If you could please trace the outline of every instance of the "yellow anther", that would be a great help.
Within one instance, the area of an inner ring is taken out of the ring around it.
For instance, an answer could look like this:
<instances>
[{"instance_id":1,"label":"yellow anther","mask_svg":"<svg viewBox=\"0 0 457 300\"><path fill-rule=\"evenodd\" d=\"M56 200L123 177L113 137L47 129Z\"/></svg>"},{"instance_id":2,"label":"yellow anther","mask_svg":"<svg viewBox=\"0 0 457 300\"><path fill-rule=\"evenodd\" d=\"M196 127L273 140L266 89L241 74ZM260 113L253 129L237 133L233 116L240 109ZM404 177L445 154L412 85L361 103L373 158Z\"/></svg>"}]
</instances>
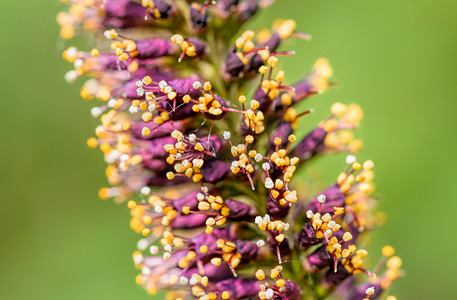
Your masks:
<instances>
[{"instance_id":1,"label":"yellow anther","mask_svg":"<svg viewBox=\"0 0 457 300\"><path fill-rule=\"evenodd\" d=\"M395 251L395 249L391 246L384 246L382 249L382 255L386 257L390 257L390 256L394 255Z\"/></svg>"},{"instance_id":2,"label":"yellow anther","mask_svg":"<svg viewBox=\"0 0 457 300\"><path fill-rule=\"evenodd\" d=\"M343 240L347 242L348 241L352 240L352 238L353 238L351 233L349 232L345 232L343 235Z\"/></svg>"},{"instance_id":3,"label":"yellow anther","mask_svg":"<svg viewBox=\"0 0 457 300\"><path fill-rule=\"evenodd\" d=\"M283 70L282 70L278 71L278 72L276 76L276 81L281 82L284 80L284 75L285 75Z\"/></svg>"},{"instance_id":4,"label":"yellow anther","mask_svg":"<svg viewBox=\"0 0 457 300\"><path fill-rule=\"evenodd\" d=\"M196 143L196 145L194 147L195 150L200 151L200 152L205 150L202 144L200 143Z\"/></svg>"},{"instance_id":5,"label":"yellow anther","mask_svg":"<svg viewBox=\"0 0 457 300\"><path fill-rule=\"evenodd\" d=\"M215 258L212 258L210 262L212 262L210 263L216 266L219 266L221 263L221 258L217 257L213 257Z\"/></svg>"},{"instance_id":6,"label":"yellow anther","mask_svg":"<svg viewBox=\"0 0 457 300\"><path fill-rule=\"evenodd\" d=\"M276 241L280 243L284 240L285 236L284 234L280 234L276 236L275 239Z\"/></svg>"},{"instance_id":7,"label":"yellow anther","mask_svg":"<svg viewBox=\"0 0 457 300\"><path fill-rule=\"evenodd\" d=\"M166 173L166 177L170 180L174 179L175 175L173 172L170 171Z\"/></svg>"},{"instance_id":8,"label":"yellow anther","mask_svg":"<svg viewBox=\"0 0 457 300\"><path fill-rule=\"evenodd\" d=\"M285 280L283 279L278 279L276 282L276 286L281 287L285 286Z\"/></svg>"},{"instance_id":9,"label":"yellow anther","mask_svg":"<svg viewBox=\"0 0 457 300\"><path fill-rule=\"evenodd\" d=\"M265 279L265 273L262 269L258 269L255 273L255 277L259 280L261 280Z\"/></svg>"},{"instance_id":10,"label":"yellow anther","mask_svg":"<svg viewBox=\"0 0 457 300\"><path fill-rule=\"evenodd\" d=\"M151 130L147 127L143 127L141 132L142 134L142 136L148 136L151 132Z\"/></svg>"},{"instance_id":11,"label":"yellow anther","mask_svg":"<svg viewBox=\"0 0 457 300\"><path fill-rule=\"evenodd\" d=\"M331 113L338 117L342 117L347 111L347 106L345 104L339 103L334 103L331 108Z\"/></svg>"},{"instance_id":12,"label":"yellow anther","mask_svg":"<svg viewBox=\"0 0 457 300\"><path fill-rule=\"evenodd\" d=\"M97 139L93 137L92 137L88 139L87 142L87 146L91 148L93 148L97 147L98 143Z\"/></svg>"},{"instance_id":13,"label":"yellow anther","mask_svg":"<svg viewBox=\"0 0 457 300\"><path fill-rule=\"evenodd\" d=\"M260 104L257 100L253 99L250 101L250 105L252 109L256 109L258 108Z\"/></svg>"},{"instance_id":14,"label":"yellow anther","mask_svg":"<svg viewBox=\"0 0 457 300\"><path fill-rule=\"evenodd\" d=\"M290 136L289 134L288 141L292 143L296 141L296 136L292 134Z\"/></svg>"},{"instance_id":15,"label":"yellow anther","mask_svg":"<svg viewBox=\"0 0 457 300\"><path fill-rule=\"evenodd\" d=\"M264 65L260 67L259 67L258 71L260 74L264 74L268 71L268 67Z\"/></svg>"},{"instance_id":16,"label":"yellow anther","mask_svg":"<svg viewBox=\"0 0 457 300\"><path fill-rule=\"evenodd\" d=\"M221 298L224 299L229 299L230 297L230 295L228 291L223 291L221 295Z\"/></svg>"},{"instance_id":17,"label":"yellow anther","mask_svg":"<svg viewBox=\"0 0 457 300\"><path fill-rule=\"evenodd\" d=\"M144 236L148 236L150 233L151 232L150 229L146 228L142 230L142 235Z\"/></svg>"},{"instance_id":18,"label":"yellow anther","mask_svg":"<svg viewBox=\"0 0 457 300\"><path fill-rule=\"evenodd\" d=\"M185 214L189 214L190 212L190 207L186 206L185 205L182 209L182 212Z\"/></svg>"},{"instance_id":19,"label":"yellow anther","mask_svg":"<svg viewBox=\"0 0 457 300\"><path fill-rule=\"evenodd\" d=\"M206 81L203 86L204 90L206 91L210 91L211 89L211 83L208 81Z\"/></svg>"},{"instance_id":20,"label":"yellow anther","mask_svg":"<svg viewBox=\"0 0 457 300\"><path fill-rule=\"evenodd\" d=\"M363 168L366 170L370 170L374 168L374 164L373 161L369 160L365 161L363 164Z\"/></svg>"},{"instance_id":21,"label":"yellow anther","mask_svg":"<svg viewBox=\"0 0 457 300\"><path fill-rule=\"evenodd\" d=\"M355 170L360 170L362 166L357 162L355 162L352 164L352 168Z\"/></svg>"},{"instance_id":22,"label":"yellow anther","mask_svg":"<svg viewBox=\"0 0 457 300\"><path fill-rule=\"evenodd\" d=\"M245 137L245 141L250 144L254 142L254 137L252 135L248 135Z\"/></svg>"},{"instance_id":23,"label":"yellow anther","mask_svg":"<svg viewBox=\"0 0 457 300\"><path fill-rule=\"evenodd\" d=\"M129 209L134 209L132 208L136 207L137 203L133 200L129 200L127 204L127 205Z\"/></svg>"},{"instance_id":24,"label":"yellow anther","mask_svg":"<svg viewBox=\"0 0 457 300\"><path fill-rule=\"evenodd\" d=\"M99 55L99 50L94 48L94 49L91 50L91 55L94 57L98 57Z\"/></svg>"},{"instance_id":25,"label":"yellow anther","mask_svg":"<svg viewBox=\"0 0 457 300\"><path fill-rule=\"evenodd\" d=\"M240 103L245 103L246 101L246 97L243 95L239 96L239 99L238 99Z\"/></svg>"},{"instance_id":26,"label":"yellow anther","mask_svg":"<svg viewBox=\"0 0 457 300\"><path fill-rule=\"evenodd\" d=\"M120 55L119 58L120 61L124 61L128 59L129 59L129 55L126 53L124 53Z\"/></svg>"},{"instance_id":27,"label":"yellow anther","mask_svg":"<svg viewBox=\"0 0 457 300\"><path fill-rule=\"evenodd\" d=\"M278 62L278 58L274 56L270 56L272 57L269 57L267 61L268 63L271 67L275 67L276 66Z\"/></svg>"},{"instance_id":28,"label":"yellow anther","mask_svg":"<svg viewBox=\"0 0 457 300\"><path fill-rule=\"evenodd\" d=\"M275 145L280 145L282 143L282 139L278 137L275 137L274 142Z\"/></svg>"}]
</instances>

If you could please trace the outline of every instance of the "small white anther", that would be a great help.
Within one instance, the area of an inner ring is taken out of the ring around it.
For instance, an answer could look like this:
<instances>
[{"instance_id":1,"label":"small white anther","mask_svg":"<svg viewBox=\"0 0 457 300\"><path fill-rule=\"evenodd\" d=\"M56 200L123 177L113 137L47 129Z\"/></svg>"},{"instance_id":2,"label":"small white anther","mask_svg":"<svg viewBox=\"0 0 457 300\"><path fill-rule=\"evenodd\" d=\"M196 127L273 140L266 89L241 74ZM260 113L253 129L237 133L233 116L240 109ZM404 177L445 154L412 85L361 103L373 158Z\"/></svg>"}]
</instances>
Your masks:
<instances>
[{"instance_id":1,"label":"small white anther","mask_svg":"<svg viewBox=\"0 0 457 300\"><path fill-rule=\"evenodd\" d=\"M257 162L259 162L263 159L263 155L259 153L257 153L254 158Z\"/></svg>"},{"instance_id":2,"label":"small white anther","mask_svg":"<svg viewBox=\"0 0 457 300\"><path fill-rule=\"evenodd\" d=\"M198 193L197 196L197 200L199 201L203 201L205 199L205 195L202 193Z\"/></svg>"},{"instance_id":3,"label":"small white anther","mask_svg":"<svg viewBox=\"0 0 457 300\"><path fill-rule=\"evenodd\" d=\"M172 251L172 248L170 244L166 244L164 247L164 250L170 252Z\"/></svg>"},{"instance_id":4,"label":"small white anther","mask_svg":"<svg viewBox=\"0 0 457 300\"><path fill-rule=\"evenodd\" d=\"M140 193L143 195L149 195L151 191L150 187L146 186L145 186L141 188Z\"/></svg>"},{"instance_id":5,"label":"small white anther","mask_svg":"<svg viewBox=\"0 0 457 300\"><path fill-rule=\"evenodd\" d=\"M93 107L91 110L91 115L95 118L99 117L103 111L100 107Z\"/></svg>"},{"instance_id":6,"label":"small white anther","mask_svg":"<svg viewBox=\"0 0 457 300\"><path fill-rule=\"evenodd\" d=\"M158 246L154 245L150 246L149 250L151 254L155 255L156 254L160 251L159 250Z\"/></svg>"},{"instance_id":7,"label":"small white anther","mask_svg":"<svg viewBox=\"0 0 457 300\"><path fill-rule=\"evenodd\" d=\"M158 205L154 207L154 211L157 213L162 213L163 212L163 208L160 206Z\"/></svg>"},{"instance_id":8,"label":"small white anther","mask_svg":"<svg viewBox=\"0 0 457 300\"><path fill-rule=\"evenodd\" d=\"M75 60L74 65L75 68L79 68L83 66L84 64L84 60L80 59L76 59L78 60Z\"/></svg>"},{"instance_id":9,"label":"small white anther","mask_svg":"<svg viewBox=\"0 0 457 300\"><path fill-rule=\"evenodd\" d=\"M167 86L168 86L167 82L163 80L159 82L159 86L162 90L163 89Z\"/></svg>"},{"instance_id":10,"label":"small white anther","mask_svg":"<svg viewBox=\"0 0 457 300\"><path fill-rule=\"evenodd\" d=\"M142 254L136 254L135 256L134 254L133 260L135 264L139 264L143 262L144 259Z\"/></svg>"},{"instance_id":11,"label":"small white anther","mask_svg":"<svg viewBox=\"0 0 457 300\"><path fill-rule=\"evenodd\" d=\"M105 30L104 32L104 36L108 39L111 39L111 31L109 30Z\"/></svg>"},{"instance_id":12,"label":"small white anther","mask_svg":"<svg viewBox=\"0 0 457 300\"><path fill-rule=\"evenodd\" d=\"M224 131L223 136L223 138L227 140L231 138L231 133L228 131Z\"/></svg>"},{"instance_id":13,"label":"small white anther","mask_svg":"<svg viewBox=\"0 0 457 300\"><path fill-rule=\"evenodd\" d=\"M138 96L140 97L144 96L145 91L144 88L140 87L136 90Z\"/></svg>"},{"instance_id":14,"label":"small white anther","mask_svg":"<svg viewBox=\"0 0 457 300\"><path fill-rule=\"evenodd\" d=\"M179 283L182 285L187 285L189 281L190 280L186 277L185 276L181 276L180 278L179 276Z\"/></svg>"},{"instance_id":15,"label":"small white anther","mask_svg":"<svg viewBox=\"0 0 457 300\"><path fill-rule=\"evenodd\" d=\"M267 177L265 180L265 184L264 182L266 188L269 189L270 189L274 188L274 184L271 178Z\"/></svg>"},{"instance_id":16,"label":"small white anther","mask_svg":"<svg viewBox=\"0 0 457 300\"><path fill-rule=\"evenodd\" d=\"M68 83L72 83L78 78L78 74L75 70L71 70L66 73L64 77L65 79Z\"/></svg>"},{"instance_id":17,"label":"small white anther","mask_svg":"<svg viewBox=\"0 0 457 300\"><path fill-rule=\"evenodd\" d=\"M153 111L155 111L157 106L155 106L157 105L153 103L148 106L148 110L152 112Z\"/></svg>"},{"instance_id":18,"label":"small white anther","mask_svg":"<svg viewBox=\"0 0 457 300\"><path fill-rule=\"evenodd\" d=\"M192 285L196 285L198 282L197 278L193 277L191 277L189 281L189 284Z\"/></svg>"},{"instance_id":19,"label":"small white anther","mask_svg":"<svg viewBox=\"0 0 457 300\"><path fill-rule=\"evenodd\" d=\"M374 287L370 287L366 289L366 294L369 295L373 295L375 291Z\"/></svg>"},{"instance_id":20,"label":"small white anther","mask_svg":"<svg viewBox=\"0 0 457 300\"><path fill-rule=\"evenodd\" d=\"M263 163L262 166L263 170L267 171L270 170L270 164L267 162Z\"/></svg>"},{"instance_id":21,"label":"small white anther","mask_svg":"<svg viewBox=\"0 0 457 300\"><path fill-rule=\"evenodd\" d=\"M346 158L346 163L349 164L354 164L352 163L356 162L356 157L353 155L348 155Z\"/></svg>"},{"instance_id":22,"label":"small white anther","mask_svg":"<svg viewBox=\"0 0 457 300\"><path fill-rule=\"evenodd\" d=\"M322 194L318 196L317 199L319 203L324 203L326 200L326 196Z\"/></svg>"},{"instance_id":23,"label":"small white anther","mask_svg":"<svg viewBox=\"0 0 457 300\"><path fill-rule=\"evenodd\" d=\"M265 241L263 240L258 240L256 243L258 247L263 247L265 245Z\"/></svg>"},{"instance_id":24,"label":"small white anther","mask_svg":"<svg viewBox=\"0 0 457 300\"><path fill-rule=\"evenodd\" d=\"M123 162L127 161L129 159L129 155L127 154L123 154L120 156L120 160Z\"/></svg>"},{"instance_id":25,"label":"small white anther","mask_svg":"<svg viewBox=\"0 0 457 300\"><path fill-rule=\"evenodd\" d=\"M107 104L108 104L108 107L112 108L116 106L117 102L117 100L115 99L110 99Z\"/></svg>"},{"instance_id":26,"label":"small white anther","mask_svg":"<svg viewBox=\"0 0 457 300\"><path fill-rule=\"evenodd\" d=\"M139 110L139 108L132 105L129 107L129 112L133 114L138 112Z\"/></svg>"},{"instance_id":27,"label":"small white anther","mask_svg":"<svg viewBox=\"0 0 457 300\"><path fill-rule=\"evenodd\" d=\"M137 248L142 251L146 249L149 245L149 243L147 239L140 239L137 243Z\"/></svg>"},{"instance_id":28,"label":"small white anther","mask_svg":"<svg viewBox=\"0 0 457 300\"><path fill-rule=\"evenodd\" d=\"M312 217L313 219L314 213L310 210L309 210L306 212L306 216L311 219Z\"/></svg>"},{"instance_id":29,"label":"small white anther","mask_svg":"<svg viewBox=\"0 0 457 300\"><path fill-rule=\"evenodd\" d=\"M138 88L143 87L143 82L140 80L139 80L135 82L135 84Z\"/></svg>"},{"instance_id":30,"label":"small white anther","mask_svg":"<svg viewBox=\"0 0 457 300\"><path fill-rule=\"evenodd\" d=\"M193 84L193 88L196 89L197 89L201 88L201 83L199 81L195 81Z\"/></svg>"},{"instance_id":31,"label":"small white anther","mask_svg":"<svg viewBox=\"0 0 457 300\"><path fill-rule=\"evenodd\" d=\"M143 268L142 269L142 274L146 276L152 275L151 274L152 272L150 268L146 267L145 267Z\"/></svg>"},{"instance_id":32,"label":"small white anther","mask_svg":"<svg viewBox=\"0 0 457 300\"><path fill-rule=\"evenodd\" d=\"M259 224L262 220L263 222L263 218L260 216L256 216L255 220L255 224Z\"/></svg>"},{"instance_id":33,"label":"small white anther","mask_svg":"<svg viewBox=\"0 0 457 300\"><path fill-rule=\"evenodd\" d=\"M195 134L190 134L189 136L189 140L192 142L196 141L197 137Z\"/></svg>"}]
</instances>

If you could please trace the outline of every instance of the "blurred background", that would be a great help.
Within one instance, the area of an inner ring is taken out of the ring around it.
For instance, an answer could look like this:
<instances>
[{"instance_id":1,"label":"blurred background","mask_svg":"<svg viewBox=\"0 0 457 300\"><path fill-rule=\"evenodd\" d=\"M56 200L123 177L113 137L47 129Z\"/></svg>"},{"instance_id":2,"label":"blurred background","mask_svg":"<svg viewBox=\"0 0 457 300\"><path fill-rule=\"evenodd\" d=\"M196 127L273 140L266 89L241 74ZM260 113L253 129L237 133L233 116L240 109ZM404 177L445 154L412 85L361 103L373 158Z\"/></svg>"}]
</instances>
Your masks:
<instances>
[{"instance_id":1,"label":"blurred background","mask_svg":"<svg viewBox=\"0 0 457 300\"><path fill-rule=\"evenodd\" d=\"M381 198L380 206L389 216L388 223L374 234L371 250L377 255L382 244L392 244L404 261L407 277L394 284L393 293L400 299L456 299L455 278L457 241L454 236L457 205L457 160L455 156L457 120L456 50L457 42L457 2L453 0L384 0L380 1L346 0L280 0L256 18L255 26L268 26L274 18L293 18L297 20L299 30L312 34L312 42L292 41L284 48L297 50L297 56L283 59L286 74L292 82L307 70L318 57L328 57L334 69L334 77L340 84L322 96L313 98L305 104L317 110L315 115L302 119L303 133L328 113L331 103L338 101L346 103L358 102L365 110L365 118L356 135L364 140L365 146L359 158L375 161L377 193ZM128 208L97 198L97 190L106 184L101 153L87 148L84 141L93 134L96 122L89 114L90 104L79 98L80 82L70 86L62 77L71 66L61 59L61 49L69 46L59 39L55 16L64 6L56 0L1 1L0 86L2 97L0 104L0 189L2 199L0 213L0 299L153 299L134 283L135 271L130 258L138 237L130 230ZM325 170L323 178L330 184L342 168L343 155L316 162Z\"/></svg>"}]
</instances>

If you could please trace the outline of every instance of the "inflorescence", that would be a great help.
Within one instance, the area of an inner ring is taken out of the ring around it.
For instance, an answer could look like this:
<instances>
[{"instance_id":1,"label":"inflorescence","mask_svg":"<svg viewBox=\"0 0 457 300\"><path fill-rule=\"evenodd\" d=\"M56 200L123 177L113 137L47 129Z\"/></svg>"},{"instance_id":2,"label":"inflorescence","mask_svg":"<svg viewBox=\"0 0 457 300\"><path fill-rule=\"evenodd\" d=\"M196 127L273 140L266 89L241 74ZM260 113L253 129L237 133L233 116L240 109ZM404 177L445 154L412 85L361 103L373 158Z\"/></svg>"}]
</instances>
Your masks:
<instances>
[{"instance_id":1,"label":"inflorescence","mask_svg":"<svg viewBox=\"0 0 457 300\"><path fill-rule=\"evenodd\" d=\"M351 300L376 299L386 294L392 282L402 275L400 259L391 246L384 246L379 264L373 268L368 263L368 252L360 246L361 237L380 224L375 211L373 161L358 162L353 154L361 149L363 143L352 134L364 115L358 104L332 104L330 115L300 140L295 134L301 118L313 111L300 109L305 100L326 90L331 84L332 69L325 58L318 59L304 78L291 85L287 84L284 71L279 68L279 57L295 55L293 50L278 50L284 40L295 38L309 41L310 35L297 31L294 20L275 20L271 30L241 31L241 27L272 0L251 0L188 1L183 0L67 0L70 8L57 16L63 40L85 31L91 32L99 42L98 47L86 52L70 46L62 56L75 67L64 76L70 83L81 77L88 77L80 92L84 99L97 99L98 105L91 109L92 116L100 120L94 136L86 142L90 148L100 148L108 165L106 173L110 186L100 189L100 198L126 202L131 214L131 228L142 235L132 256L135 266L140 272L135 281L149 292L167 291L167 299L322 299L328 297ZM309 186L297 184L296 175L310 160L328 153L348 153L344 167L332 185L317 193Z\"/></svg>"}]
</instances>

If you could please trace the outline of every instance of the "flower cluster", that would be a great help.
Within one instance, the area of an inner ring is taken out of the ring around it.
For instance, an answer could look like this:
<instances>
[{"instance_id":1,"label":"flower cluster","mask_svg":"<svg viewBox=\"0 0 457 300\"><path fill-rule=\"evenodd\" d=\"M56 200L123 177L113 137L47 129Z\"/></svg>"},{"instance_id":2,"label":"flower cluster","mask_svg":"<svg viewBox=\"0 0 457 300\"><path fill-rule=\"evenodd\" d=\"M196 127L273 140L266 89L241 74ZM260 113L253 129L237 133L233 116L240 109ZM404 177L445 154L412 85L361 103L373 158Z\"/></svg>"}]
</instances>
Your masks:
<instances>
[{"instance_id":1,"label":"flower cluster","mask_svg":"<svg viewBox=\"0 0 457 300\"><path fill-rule=\"evenodd\" d=\"M355 300L379 298L401 274L401 261L390 246L383 247L380 264L372 270L366 262L368 253L360 245L361 236L378 225L374 211L376 203L373 197L373 161L360 162L351 154L360 150L362 144L352 133L362 119L363 112L357 104L334 103L328 117L301 139L295 135L300 119L313 111L299 108L305 100L326 90L331 83L332 70L325 58L318 59L304 78L290 85L279 65L279 57L293 55L295 51L279 50L284 40L295 38L309 41L310 35L297 31L294 20L276 20L271 29L239 31L241 27L271 0L242 0L196 1L176 0L71 0L69 10L58 15L62 39L69 39L84 30L91 31L99 42L98 47L86 52L70 46L62 56L75 67L64 76L70 83L81 77L88 77L80 92L84 99L98 99L90 113L101 122L87 143L90 148L100 147L107 165L106 173L110 186L100 189L100 198L126 202L132 216L131 227L142 236L133 255L134 265L141 271L135 281L153 295L160 290L168 291L168 299L322 299L326 297ZM311 188L297 183L296 174L313 158L332 153L348 153L344 170L332 185L314 195Z\"/></svg>"}]
</instances>

